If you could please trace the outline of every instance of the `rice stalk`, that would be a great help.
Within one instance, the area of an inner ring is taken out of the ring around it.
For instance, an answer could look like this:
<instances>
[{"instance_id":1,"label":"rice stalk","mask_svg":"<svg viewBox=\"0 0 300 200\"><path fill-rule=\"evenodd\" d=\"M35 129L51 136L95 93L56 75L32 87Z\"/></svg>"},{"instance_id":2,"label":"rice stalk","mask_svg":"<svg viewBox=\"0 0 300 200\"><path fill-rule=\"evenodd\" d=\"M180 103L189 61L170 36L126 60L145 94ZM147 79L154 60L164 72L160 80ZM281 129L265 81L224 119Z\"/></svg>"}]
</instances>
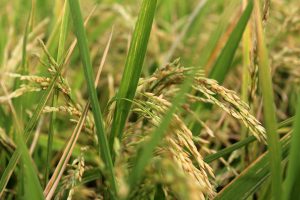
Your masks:
<instances>
[{"instance_id":1,"label":"rice stalk","mask_svg":"<svg viewBox=\"0 0 300 200\"><path fill-rule=\"evenodd\" d=\"M143 0L142 3L139 15L134 32L132 38L128 54L126 60L125 68L123 74L122 79L119 90L117 94L117 100L115 110L113 117L113 121L109 140L111 151L113 146L115 138L121 138L128 114L129 113L131 104L130 101L122 101L123 98L127 99L132 100L135 94L138 83L141 73L148 42L151 30L157 2L157 0L147 1L148 0Z\"/></svg>"},{"instance_id":2,"label":"rice stalk","mask_svg":"<svg viewBox=\"0 0 300 200\"><path fill-rule=\"evenodd\" d=\"M272 83L271 72L268 55L268 51L266 46L262 23L261 19L262 19L260 10L259 1L255 0L254 2L255 6L255 14L256 30L257 42L258 54L259 76L260 86L262 93L263 97L263 101L264 117L266 129L267 136L268 146L270 153L271 181L272 179L272 197L275 199L281 199L282 192L281 191L282 185L282 181L281 163L281 149L279 141L279 137L276 131L277 125L276 112L274 102L274 97Z\"/></svg>"}]
</instances>

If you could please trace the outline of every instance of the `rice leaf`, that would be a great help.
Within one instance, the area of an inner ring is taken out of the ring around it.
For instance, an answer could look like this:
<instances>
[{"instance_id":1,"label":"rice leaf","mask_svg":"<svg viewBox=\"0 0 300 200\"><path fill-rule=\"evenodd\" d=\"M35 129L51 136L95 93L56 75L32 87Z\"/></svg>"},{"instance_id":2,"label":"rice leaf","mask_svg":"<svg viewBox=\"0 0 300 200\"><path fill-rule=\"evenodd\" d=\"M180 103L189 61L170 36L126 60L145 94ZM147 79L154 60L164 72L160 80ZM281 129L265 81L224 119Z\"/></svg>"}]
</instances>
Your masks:
<instances>
[{"instance_id":1,"label":"rice leaf","mask_svg":"<svg viewBox=\"0 0 300 200\"><path fill-rule=\"evenodd\" d=\"M204 160L205 162L209 163L217 159L227 155L238 149L239 149L257 140L256 139L254 136L250 136L246 138L226 148L221 150L216 153L205 157Z\"/></svg>"},{"instance_id":2,"label":"rice leaf","mask_svg":"<svg viewBox=\"0 0 300 200\"><path fill-rule=\"evenodd\" d=\"M219 192L215 199L246 199L255 193L260 186L265 182L270 175L270 161L269 157L271 152L267 152L261 156L257 159L237 177L223 189ZM290 139L289 135L288 135L281 139L281 145L283 150L282 153L282 158L284 161L287 157L290 144Z\"/></svg>"},{"instance_id":3,"label":"rice leaf","mask_svg":"<svg viewBox=\"0 0 300 200\"><path fill-rule=\"evenodd\" d=\"M269 159L270 159L271 176L272 192L272 197L276 200L276 199L280 200L282 195L281 186L282 188L281 166L280 161L281 163L281 150L279 140L279 136L276 131L277 125L276 113L275 108L271 74L271 70L268 55L268 51L266 46L264 33L262 23L262 18L260 10L259 1L255 0L255 15L256 27L258 55L259 61L258 60L259 70L259 83L262 94L263 99L263 103L264 119L266 129L268 146L270 153Z\"/></svg>"},{"instance_id":4,"label":"rice leaf","mask_svg":"<svg viewBox=\"0 0 300 200\"><path fill-rule=\"evenodd\" d=\"M33 129L37 123L38 120L41 114L43 109L51 95L52 90L53 91L55 84L57 80L61 75L60 73L61 73L62 68L66 65L70 58L72 54L77 43L77 42L75 39L68 50L68 54L67 54L63 64L60 65L56 73L49 84L48 88L45 90L40 100L29 121L26 125L24 132L23 132L26 143L32 134ZM6 186L13 172L20 157L20 153L17 148L11 157L8 164L3 173L1 177L0 184L0 197L1 197ZM89 16L87 18L85 22L87 23L95 9L93 9ZM55 35L56 31L52 33Z\"/></svg>"},{"instance_id":5,"label":"rice leaf","mask_svg":"<svg viewBox=\"0 0 300 200\"><path fill-rule=\"evenodd\" d=\"M250 0L240 19L231 34L222 51L209 74L209 77L216 80L221 84L224 82L226 75L227 75L232 63L234 56L242 37L253 9L253 2L251 1Z\"/></svg>"},{"instance_id":6,"label":"rice leaf","mask_svg":"<svg viewBox=\"0 0 300 200\"><path fill-rule=\"evenodd\" d=\"M230 1L229 5L227 5L221 16L219 23L218 21L218 25L216 28L213 32L203 51L199 57L198 62L199 66L203 67L207 67L208 63L208 62L214 51L216 51L217 45L220 40L221 37L224 33L229 23L230 19L231 16L234 11L235 5L236 7L237 1L235 0L231 1ZM209 1L208 4L212 2L213 1Z\"/></svg>"},{"instance_id":7,"label":"rice leaf","mask_svg":"<svg viewBox=\"0 0 300 200\"><path fill-rule=\"evenodd\" d=\"M64 6L62 14L62 19L60 29L60 34L59 39L57 56L56 63L62 63L65 47L65 42L67 37L68 31L69 11L68 4L67 0L66 0L64 4ZM52 154L52 148L53 136L56 128L55 125L56 113L52 112L50 116L49 132L48 137L48 142L46 158L47 166L46 164L45 177L45 185L47 184L50 170L50 162ZM51 106L56 108L57 104L58 96L58 91L54 91L53 94Z\"/></svg>"},{"instance_id":8,"label":"rice leaf","mask_svg":"<svg viewBox=\"0 0 300 200\"><path fill-rule=\"evenodd\" d=\"M56 74L51 81L50 85L44 93L32 116L27 124L23 133L24 138L26 143L27 141L32 134L34 128L41 114L43 109L51 95L51 93L53 90L57 79L58 79L62 66L61 66ZM0 182L0 197L1 197L6 186L13 172L20 157L20 150L17 148L10 159L8 164L3 174L2 175Z\"/></svg>"},{"instance_id":9,"label":"rice leaf","mask_svg":"<svg viewBox=\"0 0 300 200\"><path fill-rule=\"evenodd\" d=\"M175 51L182 41L188 32L193 23L197 18L197 17L202 11L208 1L206 0L200 0L193 11L190 15L186 21L187 21L179 34L176 39L173 43L168 52L165 59L165 63L169 63L171 60L175 52Z\"/></svg>"},{"instance_id":10,"label":"rice leaf","mask_svg":"<svg viewBox=\"0 0 300 200\"><path fill-rule=\"evenodd\" d=\"M69 11L68 0L66 0L64 4L63 12L62 15L62 19L60 27L60 31L58 47L57 55L57 59L56 59L58 64L62 64L60 63L62 62L64 57L65 47L66 42L68 33L69 15Z\"/></svg>"},{"instance_id":11,"label":"rice leaf","mask_svg":"<svg viewBox=\"0 0 300 200\"><path fill-rule=\"evenodd\" d=\"M94 86L94 76L90 58L87 41L85 30L78 0L69 0L70 9L73 20L74 28L78 42L78 45L83 66L84 70L84 73L90 97L96 129L97 136L99 144L98 149L100 155L105 163L107 169L109 174L109 178L110 186L112 187L112 191L116 194L117 189L113 167L113 165L108 142L105 133L102 115L98 101L97 95Z\"/></svg>"},{"instance_id":12,"label":"rice leaf","mask_svg":"<svg viewBox=\"0 0 300 200\"><path fill-rule=\"evenodd\" d=\"M131 105L131 101L134 97L137 87L138 82L140 77L145 56L154 16L157 2L157 0L143 0L136 25L127 57L125 67L116 100L116 106L113 118L112 126L109 140L111 151L112 151L114 141L115 137L122 139L122 132L126 122L127 117L129 113ZM123 100L128 99L129 101Z\"/></svg>"},{"instance_id":13,"label":"rice leaf","mask_svg":"<svg viewBox=\"0 0 300 200\"><path fill-rule=\"evenodd\" d=\"M232 145L217 152L217 153L206 156L204 159L205 162L209 163L217 159L225 156L233 152L234 151L239 149L257 140L256 139L254 136L250 136ZM281 122L280 123L277 130L279 133L280 129L285 128L291 124L293 122L294 118L295 117L291 117Z\"/></svg>"},{"instance_id":14,"label":"rice leaf","mask_svg":"<svg viewBox=\"0 0 300 200\"><path fill-rule=\"evenodd\" d=\"M85 107L83 112L71 136L68 143L65 148L62 156L51 178L44 191L44 193L46 197L46 199L52 199L53 196L55 191L59 184L60 179L61 179L67 164L72 154L74 149L75 149L76 143L84 125L88 112L88 110L90 106L90 100L89 100ZM105 62L110 45L111 40L112 36L112 32L111 34L107 44L99 67L94 85L97 86L99 81L102 70Z\"/></svg>"},{"instance_id":15,"label":"rice leaf","mask_svg":"<svg viewBox=\"0 0 300 200\"><path fill-rule=\"evenodd\" d=\"M22 136L19 132L16 141L17 141L18 149L22 152L21 155L22 160L24 164L24 166L25 182L24 180L25 199L39 200L44 199L43 191L40 183L38 177L38 173L34 168L31 157L27 148L24 140Z\"/></svg>"},{"instance_id":16,"label":"rice leaf","mask_svg":"<svg viewBox=\"0 0 300 200\"><path fill-rule=\"evenodd\" d=\"M17 148L21 153L22 162L22 166L20 170L21 175L25 174L25 177L21 177L22 179L20 186L21 192L18 191L18 195L22 195L23 197L23 191L25 194L25 198L30 199L44 199L41 186L38 178L37 173L34 168L31 157L23 137L21 134L22 126L21 128L21 123L16 111L10 99L8 102L12 115L15 127L16 136ZM6 94L7 96L8 92L4 84L1 81L1 85L5 94ZM24 187L24 192L23 190Z\"/></svg>"}]
</instances>

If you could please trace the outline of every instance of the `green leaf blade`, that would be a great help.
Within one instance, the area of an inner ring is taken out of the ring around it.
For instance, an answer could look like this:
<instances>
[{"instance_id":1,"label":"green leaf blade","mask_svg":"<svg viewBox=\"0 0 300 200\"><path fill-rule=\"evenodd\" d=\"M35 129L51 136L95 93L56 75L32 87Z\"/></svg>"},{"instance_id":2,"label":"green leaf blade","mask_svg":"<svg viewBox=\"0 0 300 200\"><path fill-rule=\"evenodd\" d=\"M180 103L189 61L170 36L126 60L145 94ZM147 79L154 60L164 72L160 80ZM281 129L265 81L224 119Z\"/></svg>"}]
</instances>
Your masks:
<instances>
[{"instance_id":1,"label":"green leaf blade","mask_svg":"<svg viewBox=\"0 0 300 200\"><path fill-rule=\"evenodd\" d=\"M209 75L209 77L216 80L221 84L223 83L232 63L234 56L242 37L245 29L247 25L253 9L253 2L251 1L250 0L246 8L236 26L232 32L226 44L217 60L212 69Z\"/></svg>"},{"instance_id":2,"label":"green leaf blade","mask_svg":"<svg viewBox=\"0 0 300 200\"><path fill-rule=\"evenodd\" d=\"M255 193L260 186L265 182L270 175L270 151L261 156L255 161L247 168L237 177L223 189L219 192L215 199L217 200L226 199L246 199ZM281 142L282 150L283 148L281 160L285 160L288 155L289 148L290 144L290 137L287 135L286 137L282 138Z\"/></svg>"},{"instance_id":3,"label":"green leaf blade","mask_svg":"<svg viewBox=\"0 0 300 200\"><path fill-rule=\"evenodd\" d=\"M300 142L300 100L299 98L298 102L295 121L294 120L293 127L293 131L291 141L291 147L289 157L289 162L287 172L287 176L285 184L285 196L284 196L286 200L293 199L299 199L300 176L300 170L299 172L300 166L299 150Z\"/></svg>"},{"instance_id":4,"label":"green leaf blade","mask_svg":"<svg viewBox=\"0 0 300 200\"><path fill-rule=\"evenodd\" d=\"M268 51L266 46L265 39L261 17L259 2L258 0L254 0L256 13L255 18L256 23L257 45L259 62L258 60L259 69L258 67L259 79L259 85L262 93L263 101L264 120L266 129L267 137L268 148L270 152L270 156L269 157L270 161L271 173L272 193L272 197L276 200L276 199L281 200L282 194L282 187L281 156L281 149L279 141L279 136L276 131L277 127L276 111L275 108L271 71L268 55Z\"/></svg>"},{"instance_id":5,"label":"green leaf blade","mask_svg":"<svg viewBox=\"0 0 300 200\"><path fill-rule=\"evenodd\" d=\"M69 0L70 9L73 20L74 28L75 33L77 38L81 59L83 65L84 73L91 101L92 109L95 122L97 136L99 144L98 149L104 161L109 174L109 179L110 185L114 194L116 194L117 190L117 186L116 184L114 172L113 165L108 143L105 132L104 127L101 110L99 105L95 87L94 86L94 74L92 68L88 46L87 39L84 27L83 19L81 14L80 7L78 0Z\"/></svg>"},{"instance_id":6,"label":"green leaf blade","mask_svg":"<svg viewBox=\"0 0 300 200\"><path fill-rule=\"evenodd\" d=\"M140 11L139 15L133 35L129 51L127 57L125 67L122 78L120 87L117 96L116 105L109 142L110 142L111 151L114 141L115 137L121 138L123 129L125 125L126 120L130 110L131 105L131 101L126 101L123 99L133 100L137 87L138 82L140 77L145 56L147 48L151 30L154 16L156 8L157 0L143 0Z\"/></svg>"}]
</instances>

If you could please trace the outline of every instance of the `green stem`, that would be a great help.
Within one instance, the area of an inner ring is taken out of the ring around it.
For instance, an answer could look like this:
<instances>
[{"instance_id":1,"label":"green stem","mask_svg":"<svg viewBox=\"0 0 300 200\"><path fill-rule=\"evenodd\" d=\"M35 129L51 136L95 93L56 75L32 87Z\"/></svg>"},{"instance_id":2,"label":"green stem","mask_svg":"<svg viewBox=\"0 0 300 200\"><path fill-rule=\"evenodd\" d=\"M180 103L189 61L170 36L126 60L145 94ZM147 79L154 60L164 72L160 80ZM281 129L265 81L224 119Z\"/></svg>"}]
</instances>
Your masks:
<instances>
[{"instance_id":1,"label":"green stem","mask_svg":"<svg viewBox=\"0 0 300 200\"><path fill-rule=\"evenodd\" d=\"M113 194L117 194L117 187L114 172L113 165L108 143L105 132L104 127L102 116L95 88L94 87L94 76L89 52L85 30L78 0L69 0L70 9L73 20L74 28L75 33L77 37L78 43L81 59L83 65L84 73L87 85L92 107L98 141L98 150L106 166L108 172L110 187L112 188Z\"/></svg>"}]
</instances>

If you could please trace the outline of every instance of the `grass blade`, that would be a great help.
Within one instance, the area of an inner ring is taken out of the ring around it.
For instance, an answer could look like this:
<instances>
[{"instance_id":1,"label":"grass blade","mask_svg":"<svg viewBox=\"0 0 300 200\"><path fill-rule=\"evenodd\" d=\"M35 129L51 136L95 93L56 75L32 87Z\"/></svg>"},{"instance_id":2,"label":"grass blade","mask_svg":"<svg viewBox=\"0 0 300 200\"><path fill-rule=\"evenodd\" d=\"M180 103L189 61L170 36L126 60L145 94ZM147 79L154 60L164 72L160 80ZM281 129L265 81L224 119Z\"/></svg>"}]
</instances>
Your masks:
<instances>
[{"instance_id":1,"label":"grass blade","mask_svg":"<svg viewBox=\"0 0 300 200\"><path fill-rule=\"evenodd\" d=\"M44 192L46 199L50 199L52 198L61 178L63 173L70 158L72 154L79 136L80 134L86 119L89 107L90 107L90 100L89 100L85 107L83 112L72 134L60 160L59 163L56 168L55 171L45 189ZM97 74L94 86L97 87L103 67L105 62L110 45L113 31L110 36L103 55Z\"/></svg>"},{"instance_id":2,"label":"grass blade","mask_svg":"<svg viewBox=\"0 0 300 200\"><path fill-rule=\"evenodd\" d=\"M30 154L23 137L21 134L21 123L17 115L17 113L10 99L8 103L8 104L11 110L15 126L16 137L17 147L20 151L21 152L22 164L24 164L21 169L21 174L25 174L24 180L22 179L20 188L24 188L24 194L26 199L31 199L35 200L44 199L41 186L36 172L34 168ZM5 86L1 81L1 85L6 95L9 95Z\"/></svg>"},{"instance_id":3,"label":"grass blade","mask_svg":"<svg viewBox=\"0 0 300 200\"><path fill-rule=\"evenodd\" d=\"M263 104L264 118L267 136L268 148L270 152L269 160L270 159L272 190L272 197L276 200L276 199L280 200L282 192L281 191L281 184L282 180L281 175L281 156L281 150L279 140L279 136L276 131L277 125L276 115L274 102L274 97L272 85L271 71L268 56L268 51L266 46L261 17L259 2L258 0L255 0L255 16L257 37L259 68L259 82L262 93L263 99Z\"/></svg>"},{"instance_id":4,"label":"grass blade","mask_svg":"<svg viewBox=\"0 0 300 200\"><path fill-rule=\"evenodd\" d=\"M289 155L289 160L287 172L287 176L285 184L285 190L284 192L285 196L284 196L286 200L293 199L297 199L299 198L299 194L298 190L300 185L300 176L299 172L300 166L299 152L300 140L300 100L299 98L298 102L295 121L294 120L293 126L293 130L291 142L291 147Z\"/></svg>"},{"instance_id":5,"label":"grass blade","mask_svg":"<svg viewBox=\"0 0 300 200\"><path fill-rule=\"evenodd\" d=\"M25 139L25 143L27 141L31 135L34 128L41 114L43 109L51 95L51 93L53 90L57 79L58 79L60 71L62 67L61 66L57 73L52 80L49 86L45 92L44 93L38 105L29 121L26 126L23 135ZM13 172L20 157L20 150L17 148L15 152L13 154L1 178L0 183L0 197L1 197L6 186Z\"/></svg>"},{"instance_id":6,"label":"grass blade","mask_svg":"<svg viewBox=\"0 0 300 200\"><path fill-rule=\"evenodd\" d=\"M253 136L249 136L243 140L236 143L227 148L223 149L216 153L208 156L204 158L204 161L208 163L209 163L217 159L229 154L238 149L255 141L256 141L256 138Z\"/></svg>"},{"instance_id":7,"label":"grass blade","mask_svg":"<svg viewBox=\"0 0 300 200\"><path fill-rule=\"evenodd\" d=\"M235 6L236 8L237 1L235 0L234 1L230 1L230 4L226 6L226 9L224 10L220 20L218 23L218 25L214 31L213 32L203 51L199 57L197 63L200 65L198 66L207 67L208 64L211 56L215 53L214 52L218 46L218 42L219 42L222 35L226 31L226 27L228 26L230 19L230 17L234 11ZM207 2L210 3L211 1Z\"/></svg>"},{"instance_id":8,"label":"grass blade","mask_svg":"<svg viewBox=\"0 0 300 200\"><path fill-rule=\"evenodd\" d=\"M253 3L254 2L250 1L247 6L240 19L236 26L232 32L226 44L217 60L212 69L209 75L209 77L216 80L221 84L222 84L229 70L233 60L234 56L242 37L247 24L252 12L253 7Z\"/></svg>"},{"instance_id":9,"label":"grass blade","mask_svg":"<svg viewBox=\"0 0 300 200\"><path fill-rule=\"evenodd\" d=\"M27 142L32 133L33 129L35 126L41 114L43 109L51 95L52 90L53 91L55 84L57 80L61 75L62 68L67 64L72 54L77 43L77 40L74 40L69 49L63 64L60 65L57 71L57 72L49 84L48 88L46 90L40 100L33 114L28 123L27 123L23 134L24 134L25 141ZM13 172L20 157L20 153L17 148L11 157L9 162L3 174L2 175L0 182L0 197L1 197L6 186ZM93 9L90 13L85 22L87 23L95 9Z\"/></svg>"},{"instance_id":10,"label":"grass blade","mask_svg":"<svg viewBox=\"0 0 300 200\"><path fill-rule=\"evenodd\" d=\"M67 0L66 0L64 4L64 7L62 16L62 20L60 28L60 34L58 48L57 57L56 62L60 64L61 63L63 59L63 55L65 48L65 42L67 37L68 29L69 9ZM46 160L47 163L45 173L45 185L47 184L50 171L50 162L52 155L52 148L53 138L55 131L55 125L56 113L52 112L50 116L50 121L48 138L48 142ZM52 99L52 107L56 107L57 105L58 95L58 91L54 91Z\"/></svg>"},{"instance_id":11,"label":"grass blade","mask_svg":"<svg viewBox=\"0 0 300 200\"><path fill-rule=\"evenodd\" d=\"M50 163L52 155L52 150L53 138L55 131L55 124L56 114L54 111L50 116L50 124L47 144L47 148L46 163L47 163L45 171L45 180L44 185L46 185L48 181L50 172L51 163ZM52 103L50 104L54 107L57 106L58 91L54 91L53 94L52 99Z\"/></svg>"},{"instance_id":12,"label":"grass blade","mask_svg":"<svg viewBox=\"0 0 300 200\"><path fill-rule=\"evenodd\" d=\"M21 134L19 132L16 140L17 142L18 147L22 153L21 152L21 157L24 164L25 184L24 183L25 195L25 199L29 199L36 200L44 199L43 191L37 175L37 173L33 166L31 157L27 148L24 140Z\"/></svg>"},{"instance_id":13,"label":"grass blade","mask_svg":"<svg viewBox=\"0 0 300 200\"><path fill-rule=\"evenodd\" d=\"M227 155L238 149L247 145L257 140L256 139L254 136L250 136L232 145L217 152L217 153L206 156L204 159L205 162L209 163L217 159ZM291 117L286 120L282 121L279 125L277 131L280 132L280 129L284 128L288 126L293 122L294 118L295 117Z\"/></svg>"},{"instance_id":14,"label":"grass blade","mask_svg":"<svg viewBox=\"0 0 300 200\"><path fill-rule=\"evenodd\" d=\"M90 57L88 48L86 35L83 23L83 21L78 0L69 0L70 9L73 20L74 27L78 42L79 49L84 70L84 74L86 79L88 90L90 96L96 128L96 131L99 144L98 146L98 150L102 157L106 165L106 167L109 173L109 181L113 192L116 193L117 189L111 156L109 147L107 139L105 134L103 121L101 112L97 97L96 91L94 87L94 77Z\"/></svg>"},{"instance_id":15,"label":"grass blade","mask_svg":"<svg viewBox=\"0 0 300 200\"><path fill-rule=\"evenodd\" d=\"M58 47L57 55L57 59L56 59L58 64L62 64L61 63L63 59L65 47L65 44L67 40L68 31L69 15L69 9L67 0L66 0L64 6L62 17L62 20L60 28L60 33Z\"/></svg>"},{"instance_id":16,"label":"grass blade","mask_svg":"<svg viewBox=\"0 0 300 200\"><path fill-rule=\"evenodd\" d=\"M218 193L215 199L246 199L255 192L270 175L270 169L269 165L270 163L269 159L270 153L269 151L261 156L246 169L226 187ZM289 134L282 139L281 143L283 151L282 152L282 158L284 159L287 157L290 144L290 139Z\"/></svg>"},{"instance_id":17,"label":"grass blade","mask_svg":"<svg viewBox=\"0 0 300 200\"><path fill-rule=\"evenodd\" d=\"M193 23L197 18L197 17L201 12L206 4L207 2L207 0L200 0L197 4L195 8L188 18L187 21L179 34L176 39L173 43L168 52L165 59L164 63L169 63L171 60L175 52L175 51L182 41L188 32L188 31Z\"/></svg>"},{"instance_id":18,"label":"grass blade","mask_svg":"<svg viewBox=\"0 0 300 200\"><path fill-rule=\"evenodd\" d=\"M18 70L20 74L24 74L24 75L28 73L27 64L27 45L29 37L29 33L32 31L34 16L35 7L35 3L33 0L31 1L30 12L26 23L25 30L22 42L22 57L20 66ZM23 96L18 99L16 99L13 101L15 109L16 109L17 113L22 117L18 118L20 119L20 122L22 125L25 119L25 115L23 107L24 107L28 106L26 104L28 100L29 99L25 96ZM19 88L22 82L21 80L16 80L14 84L14 88ZM24 127L23 125L21 126Z\"/></svg>"},{"instance_id":19,"label":"grass blade","mask_svg":"<svg viewBox=\"0 0 300 200\"><path fill-rule=\"evenodd\" d=\"M251 28L250 19L249 22L246 27L244 32L242 40L243 48L243 76L241 97L244 102L248 103L248 88L251 81L249 80L251 79L249 70L251 63L251 58L250 53L252 48L251 39ZM244 0L243 3L243 5L247 5L248 0Z\"/></svg>"},{"instance_id":20,"label":"grass blade","mask_svg":"<svg viewBox=\"0 0 300 200\"><path fill-rule=\"evenodd\" d=\"M135 94L138 82L140 77L146 51L151 30L157 2L157 0L143 0L138 18L131 42L130 48L128 53L121 83L119 90L117 94L116 106L113 120L111 132L109 141L111 150L112 152L112 149L115 137L121 138L123 129L131 106L131 101ZM124 99L128 99L130 101L125 101Z\"/></svg>"}]
</instances>

